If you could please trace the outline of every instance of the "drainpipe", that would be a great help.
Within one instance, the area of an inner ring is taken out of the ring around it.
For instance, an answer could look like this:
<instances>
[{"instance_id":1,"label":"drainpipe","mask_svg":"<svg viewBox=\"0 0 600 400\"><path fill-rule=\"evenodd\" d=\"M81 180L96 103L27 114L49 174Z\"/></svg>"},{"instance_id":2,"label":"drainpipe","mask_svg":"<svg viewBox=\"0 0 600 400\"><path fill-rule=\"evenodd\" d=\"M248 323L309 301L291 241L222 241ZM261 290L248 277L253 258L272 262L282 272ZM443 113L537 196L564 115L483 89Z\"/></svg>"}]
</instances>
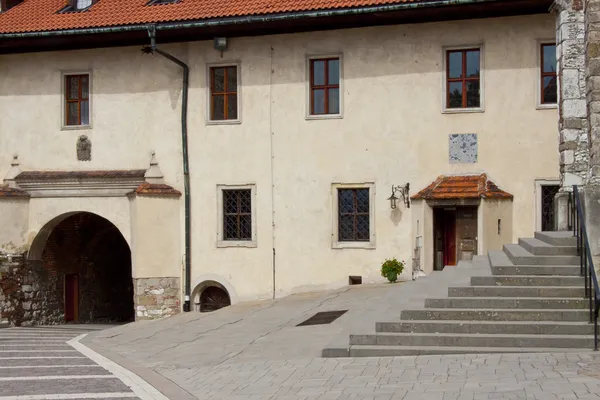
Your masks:
<instances>
[{"instance_id":1,"label":"drainpipe","mask_svg":"<svg viewBox=\"0 0 600 400\"><path fill-rule=\"evenodd\" d=\"M183 308L184 312L191 311L190 303L191 281L191 221L189 164L188 149L187 126L188 93L189 81L189 67L182 61L170 54L157 48L156 43L156 25L149 25L147 28L151 45L143 48L142 51L146 54L151 54L156 53L162 56L183 68L183 79L181 121L181 130L183 163L184 187L185 229L185 298Z\"/></svg>"}]
</instances>

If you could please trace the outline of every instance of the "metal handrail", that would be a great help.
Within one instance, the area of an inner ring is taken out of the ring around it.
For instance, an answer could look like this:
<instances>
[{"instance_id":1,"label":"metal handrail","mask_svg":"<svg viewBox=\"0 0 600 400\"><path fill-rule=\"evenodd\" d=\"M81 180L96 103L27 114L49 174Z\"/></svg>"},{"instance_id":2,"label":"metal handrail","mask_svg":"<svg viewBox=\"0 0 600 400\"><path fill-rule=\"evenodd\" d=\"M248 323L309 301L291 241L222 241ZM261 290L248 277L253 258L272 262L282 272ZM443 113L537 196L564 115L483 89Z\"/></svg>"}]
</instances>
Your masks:
<instances>
[{"instance_id":1,"label":"metal handrail","mask_svg":"<svg viewBox=\"0 0 600 400\"><path fill-rule=\"evenodd\" d=\"M574 201L570 202L571 210L571 219L574 236L577 238L577 255L580 256L580 275L584 277L585 291L585 297L589 299L589 314L590 318L589 322L594 324L594 350L598 352L598 316L600 308L600 291L597 277L593 262L585 221L585 214L579 191L577 185L573 185L573 193Z\"/></svg>"}]
</instances>

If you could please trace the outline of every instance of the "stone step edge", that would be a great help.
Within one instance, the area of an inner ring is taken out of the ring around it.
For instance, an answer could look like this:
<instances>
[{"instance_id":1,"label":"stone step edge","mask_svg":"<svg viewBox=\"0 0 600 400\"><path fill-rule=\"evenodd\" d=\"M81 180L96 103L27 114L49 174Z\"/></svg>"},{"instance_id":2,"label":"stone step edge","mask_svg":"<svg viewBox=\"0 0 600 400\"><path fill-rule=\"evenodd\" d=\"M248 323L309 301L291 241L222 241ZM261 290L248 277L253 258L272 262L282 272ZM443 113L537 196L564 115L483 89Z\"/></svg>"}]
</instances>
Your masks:
<instances>
[{"instance_id":1,"label":"stone step edge","mask_svg":"<svg viewBox=\"0 0 600 400\"><path fill-rule=\"evenodd\" d=\"M487 333L483 334L477 333L424 333L402 332L378 332L374 333L354 334L349 335L352 337L361 336L366 336L370 337L375 336L400 337L412 337L416 336L423 337L442 337L487 338L493 339L494 338L518 338L529 339L533 337L538 337L541 339L589 339L594 338L594 334L587 335L565 334L560 335L552 334L491 334Z\"/></svg>"},{"instance_id":2,"label":"stone step edge","mask_svg":"<svg viewBox=\"0 0 600 400\"><path fill-rule=\"evenodd\" d=\"M545 312L578 312L589 311L585 308L579 309L564 309L536 308L532 309L520 308L457 308L429 308L413 309L409 309L401 310L404 311L420 312L422 311L429 312L434 311L447 312L451 311L452 312L538 312L536 313Z\"/></svg>"},{"instance_id":3,"label":"stone step edge","mask_svg":"<svg viewBox=\"0 0 600 400\"><path fill-rule=\"evenodd\" d=\"M377 324L439 324L474 324L496 325L500 324L505 325L560 325L569 326L590 325L589 322L583 321L511 321L490 321L480 320L482 321L474 320L398 320L400 321L381 322L377 322Z\"/></svg>"},{"instance_id":4,"label":"stone step edge","mask_svg":"<svg viewBox=\"0 0 600 400\"><path fill-rule=\"evenodd\" d=\"M434 351L447 354L459 353L463 354L496 353L562 353L585 352L593 352L593 349L587 348L526 348L504 347L467 347L445 346L405 346L383 345L350 345L350 351L355 350L385 350L391 353L398 352L405 350L421 350ZM383 355L377 355L378 358Z\"/></svg>"},{"instance_id":5,"label":"stone step edge","mask_svg":"<svg viewBox=\"0 0 600 400\"><path fill-rule=\"evenodd\" d=\"M513 289L518 288L518 290L522 290L523 288L542 289L554 288L565 289L584 289L584 285L578 286L567 286L547 285L543 286L543 285L520 286L510 285L478 285L474 286L450 286L449 288L455 289L470 288L480 288L484 289L489 288L502 288ZM514 275L501 275L504 276L516 276ZM554 275L552 275L545 275L550 277Z\"/></svg>"},{"instance_id":6,"label":"stone step edge","mask_svg":"<svg viewBox=\"0 0 600 400\"><path fill-rule=\"evenodd\" d=\"M514 297L492 296L491 297L483 296L447 296L449 297L432 298L428 298L425 300L451 300L456 299L465 300L496 300L500 299L509 301L514 300L523 300L521 299L533 300L548 301L546 300L555 301L574 301L589 300L585 297L526 297L522 296Z\"/></svg>"}]
</instances>

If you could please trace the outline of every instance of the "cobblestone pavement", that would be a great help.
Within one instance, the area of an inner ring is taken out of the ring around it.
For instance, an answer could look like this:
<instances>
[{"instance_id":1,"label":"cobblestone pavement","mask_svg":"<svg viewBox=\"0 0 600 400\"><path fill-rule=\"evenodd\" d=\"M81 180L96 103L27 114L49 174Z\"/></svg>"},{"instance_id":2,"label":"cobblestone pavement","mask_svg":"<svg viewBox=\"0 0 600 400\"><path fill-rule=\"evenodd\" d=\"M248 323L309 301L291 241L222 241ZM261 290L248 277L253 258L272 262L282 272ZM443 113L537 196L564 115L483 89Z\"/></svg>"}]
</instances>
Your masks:
<instances>
[{"instance_id":1,"label":"cobblestone pavement","mask_svg":"<svg viewBox=\"0 0 600 400\"><path fill-rule=\"evenodd\" d=\"M177 382L199 399L258 400L266 399L295 400L323 399L473 400L525 399L546 400L562 399L567 400L600 399L600 354L591 353L462 355L404 357L315 359L233 364L195 368L158 368L159 373Z\"/></svg>"},{"instance_id":2,"label":"cobblestone pavement","mask_svg":"<svg viewBox=\"0 0 600 400\"><path fill-rule=\"evenodd\" d=\"M105 369L70 346L67 341L91 330L84 326L66 327L12 328L0 329L0 400L75 399L103 398L108 399L138 399L128 386Z\"/></svg>"}]
</instances>

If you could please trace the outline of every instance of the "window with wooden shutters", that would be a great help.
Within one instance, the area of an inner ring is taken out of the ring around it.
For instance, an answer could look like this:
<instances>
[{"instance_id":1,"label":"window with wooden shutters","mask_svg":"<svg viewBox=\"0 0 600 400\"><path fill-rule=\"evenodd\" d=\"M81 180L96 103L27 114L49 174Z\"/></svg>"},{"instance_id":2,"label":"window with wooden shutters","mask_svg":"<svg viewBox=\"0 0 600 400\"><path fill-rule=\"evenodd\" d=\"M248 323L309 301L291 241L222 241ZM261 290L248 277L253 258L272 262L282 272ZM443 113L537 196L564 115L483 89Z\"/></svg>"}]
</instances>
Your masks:
<instances>
[{"instance_id":1,"label":"window with wooden shutters","mask_svg":"<svg viewBox=\"0 0 600 400\"><path fill-rule=\"evenodd\" d=\"M340 57L333 57L331 58L318 58L310 59L309 65L310 73L309 79L310 83L309 103L310 110L309 114L312 116L327 115L338 115L342 112L340 102L341 96L340 92L341 68Z\"/></svg>"},{"instance_id":2,"label":"window with wooden shutters","mask_svg":"<svg viewBox=\"0 0 600 400\"><path fill-rule=\"evenodd\" d=\"M540 87L541 85L540 102L541 105L555 105L557 102L557 76L556 71L557 67L556 52L556 46L553 44L542 44L540 51L540 80L541 78Z\"/></svg>"},{"instance_id":3,"label":"window with wooden shutters","mask_svg":"<svg viewBox=\"0 0 600 400\"><path fill-rule=\"evenodd\" d=\"M209 121L234 121L239 119L239 115L238 108L239 104L238 91L238 66L234 65L230 66L220 66L210 67L210 102Z\"/></svg>"},{"instance_id":4,"label":"window with wooden shutters","mask_svg":"<svg viewBox=\"0 0 600 400\"><path fill-rule=\"evenodd\" d=\"M355 189L338 189L338 241L370 241L370 197L368 188L357 188Z\"/></svg>"},{"instance_id":5,"label":"window with wooden shutters","mask_svg":"<svg viewBox=\"0 0 600 400\"><path fill-rule=\"evenodd\" d=\"M451 50L446 51L446 109L454 109L481 108L480 80L481 70L480 49L476 48L469 49Z\"/></svg>"},{"instance_id":6,"label":"window with wooden shutters","mask_svg":"<svg viewBox=\"0 0 600 400\"><path fill-rule=\"evenodd\" d=\"M238 189L234 190L223 190L223 239L236 241L245 240L252 240L252 191L249 189Z\"/></svg>"},{"instance_id":7,"label":"window with wooden shutters","mask_svg":"<svg viewBox=\"0 0 600 400\"><path fill-rule=\"evenodd\" d=\"M77 74L75 75L65 75L65 126L86 126L90 125L90 74Z\"/></svg>"}]
</instances>

